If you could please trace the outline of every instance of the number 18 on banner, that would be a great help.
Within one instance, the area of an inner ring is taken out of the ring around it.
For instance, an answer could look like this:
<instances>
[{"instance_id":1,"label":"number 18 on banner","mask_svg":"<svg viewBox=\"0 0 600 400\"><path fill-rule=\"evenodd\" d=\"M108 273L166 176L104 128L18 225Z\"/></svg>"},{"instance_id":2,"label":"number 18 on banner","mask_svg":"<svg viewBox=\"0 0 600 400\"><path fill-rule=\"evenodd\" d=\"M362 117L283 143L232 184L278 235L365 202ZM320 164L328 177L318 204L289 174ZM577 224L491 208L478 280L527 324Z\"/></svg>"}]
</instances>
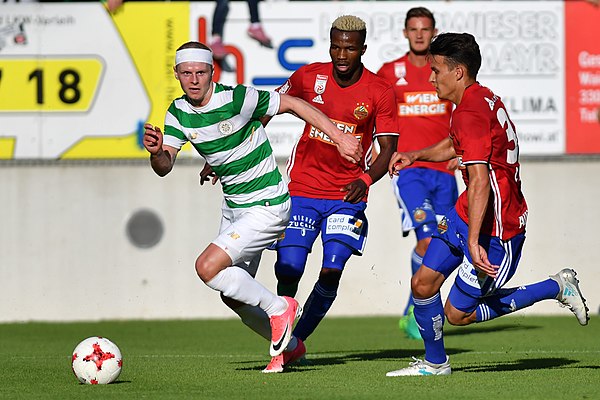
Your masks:
<instances>
[{"instance_id":1,"label":"number 18 on banner","mask_svg":"<svg viewBox=\"0 0 600 400\"><path fill-rule=\"evenodd\" d=\"M101 60L93 57L87 58L76 58L43 57L39 58L8 58L0 59L0 112L84 112L89 111L97 92L105 68Z\"/></svg>"}]
</instances>

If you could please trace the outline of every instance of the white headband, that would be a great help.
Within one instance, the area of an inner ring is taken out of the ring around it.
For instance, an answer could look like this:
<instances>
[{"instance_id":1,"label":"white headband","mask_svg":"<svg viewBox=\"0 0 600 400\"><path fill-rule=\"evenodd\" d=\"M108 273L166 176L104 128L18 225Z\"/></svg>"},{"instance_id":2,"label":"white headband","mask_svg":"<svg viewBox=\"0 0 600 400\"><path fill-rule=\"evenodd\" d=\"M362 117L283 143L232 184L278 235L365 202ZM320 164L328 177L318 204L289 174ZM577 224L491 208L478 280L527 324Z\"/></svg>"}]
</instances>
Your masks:
<instances>
[{"instance_id":1,"label":"white headband","mask_svg":"<svg viewBox=\"0 0 600 400\"><path fill-rule=\"evenodd\" d=\"M213 58L212 53L210 50L194 48L187 48L180 50L176 51L175 62L176 66L184 62L201 62L213 65Z\"/></svg>"}]
</instances>

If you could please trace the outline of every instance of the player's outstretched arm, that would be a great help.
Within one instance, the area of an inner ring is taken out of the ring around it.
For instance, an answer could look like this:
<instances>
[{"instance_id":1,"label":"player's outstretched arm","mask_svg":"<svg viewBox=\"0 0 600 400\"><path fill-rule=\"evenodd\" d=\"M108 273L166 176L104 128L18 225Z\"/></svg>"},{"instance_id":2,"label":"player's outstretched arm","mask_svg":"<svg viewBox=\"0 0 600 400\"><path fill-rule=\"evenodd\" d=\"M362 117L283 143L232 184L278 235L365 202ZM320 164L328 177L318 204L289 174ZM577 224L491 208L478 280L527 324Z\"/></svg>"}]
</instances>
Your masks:
<instances>
[{"instance_id":1,"label":"player's outstretched arm","mask_svg":"<svg viewBox=\"0 0 600 400\"><path fill-rule=\"evenodd\" d=\"M416 161L427 161L436 162L447 161L457 156L453 144L452 139L448 137L433 145L422 149L404 153L394 153L391 158L388 169L390 176L398 173L402 169L410 165Z\"/></svg>"},{"instance_id":2,"label":"player's outstretched arm","mask_svg":"<svg viewBox=\"0 0 600 400\"><path fill-rule=\"evenodd\" d=\"M362 148L359 141L353 136L344 134L337 128L325 114L302 99L287 95L281 94L280 108L279 113L290 112L294 114L323 132L333 141L342 157L349 161L356 163L362 158Z\"/></svg>"},{"instance_id":3,"label":"player's outstretched arm","mask_svg":"<svg viewBox=\"0 0 600 400\"><path fill-rule=\"evenodd\" d=\"M416 160L416 156L415 152L394 152L390 158L388 165L388 172L390 176L398 175L399 171L412 164Z\"/></svg>"},{"instance_id":4,"label":"player's outstretched arm","mask_svg":"<svg viewBox=\"0 0 600 400\"><path fill-rule=\"evenodd\" d=\"M144 126L145 130L143 140L143 145L150 154L150 159L151 165L156 174L162 177L169 173L172 169L175 161L178 150L170 146L163 145L163 134L158 126L157 128L151 124L147 123Z\"/></svg>"}]
</instances>

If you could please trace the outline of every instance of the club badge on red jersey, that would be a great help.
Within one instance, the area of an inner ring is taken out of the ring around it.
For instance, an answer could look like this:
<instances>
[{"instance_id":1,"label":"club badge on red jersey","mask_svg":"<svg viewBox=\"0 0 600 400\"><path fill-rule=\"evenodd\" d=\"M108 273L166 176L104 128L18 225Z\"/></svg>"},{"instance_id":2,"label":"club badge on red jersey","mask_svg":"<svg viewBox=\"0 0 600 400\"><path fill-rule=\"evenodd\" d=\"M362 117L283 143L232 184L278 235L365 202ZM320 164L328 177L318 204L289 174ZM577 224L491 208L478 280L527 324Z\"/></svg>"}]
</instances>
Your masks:
<instances>
[{"instance_id":1,"label":"club badge on red jersey","mask_svg":"<svg viewBox=\"0 0 600 400\"><path fill-rule=\"evenodd\" d=\"M397 86L403 86L408 84L408 83L405 78L406 74L406 66L405 62L396 62L394 65L394 71L395 75L398 79L396 83Z\"/></svg>"},{"instance_id":2,"label":"club badge on red jersey","mask_svg":"<svg viewBox=\"0 0 600 400\"><path fill-rule=\"evenodd\" d=\"M361 104L357 104L357 106L354 110L353 114L354 116L357 120L361 120L367 118L369 114L368 107L370 106L363 104L365 103L359 103Z\"/></svg>"},{"instance_id":3,"label":"club badge on red jersey","mask_svg":"<svg viewBox=\"0 0 600 400\"><path fill-rule=\"evenodd\" d=\"M323 100L321 96L324 92L325 91L328 78L328 76L326 75L317 74L315 79L314 90L317 96L311 100L314 102L320 104L324 104Z\"/></svg>"}]
</instances>

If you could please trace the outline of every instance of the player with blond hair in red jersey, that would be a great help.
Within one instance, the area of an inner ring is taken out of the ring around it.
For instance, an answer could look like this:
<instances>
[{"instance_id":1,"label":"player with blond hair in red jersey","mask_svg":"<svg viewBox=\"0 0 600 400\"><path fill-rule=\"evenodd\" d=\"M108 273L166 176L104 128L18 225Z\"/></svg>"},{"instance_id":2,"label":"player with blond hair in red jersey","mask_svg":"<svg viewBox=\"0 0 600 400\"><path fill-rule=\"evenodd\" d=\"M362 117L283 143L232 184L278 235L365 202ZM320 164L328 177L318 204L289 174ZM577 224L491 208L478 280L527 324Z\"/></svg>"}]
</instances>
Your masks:
<instances>
[{"instance_id":1,"label":"player with blond hair in red jersey","mask_svg":"<svg viewBox=\"0 0 600 400\"><path fill-rule=\"evenodd\" d=\"M303 315L294 329L292 341L281 355L275 357L263 372L281 372L286 365L303 356L306 351L304 342L316 328L335 300L342 272L351 255L361 255L364 249L368 226L365 214L369 186L385 175L390 157L396 148L397 132L397 118L394 93L390 84L363 66L361 59L366 50L366 24L360 18L347 15L335 19L330 30L330 62L305 65L292 74L279 91L305 100L327 115L343 133L359 138L363 151L363 158L358 164L352 164L340 157L328 136L310 124L306 124L288 162L289 188L292 199L292 210L285 236L277 245L277 259L275 267L279 295L295 296L314 242L320 234L323 245L323 259L319 277L305 304ZM374 162L371 157L375 137L379 141L380 151Z\"/></svg>"},{"instance_id":2,"label":"player with blond hair in red jersey","mask_svg":"<svg viewBox=\"0 0 600 400\"><path fill-rule=\"evenodd\" d=\"M403 56L382 66L377 74L392 84L395 90L399 120L399 129L398 152L410 151L426 147L448 137L452 107L451 101L439 99L429 79L431 72L430 65L426 57L432 38L437 32L433 13L423 6L409 9L406 15L404 33L409 45L409 51ZM415 233L417 243L411 254L411 270L413 274L418 270L431 239L436 230L437 223L456 202L458 195L458 189L454 173L456 161L438 163L418 161L405 169L392 179L393 188L401 214L403 235L407 236L412 229ZM414 317L412 295L410 295L400 322L400 327L410 339L421 339Z\"/></svg>"},{"instance_id":3,"label":"player with blond hair in red jersey","mask_svg":"<svg viewBox=\"0 0 600 400\"><path fill-rule=\"evenodd\" d=\"M555 299L572 311L581 325L586 325L589 319L588 310L580 290L575 271L567 267L542 282L511 288L503 288L516 272L524 242L528 209L521 188L518 139L516 130L501 99L490 90L477 82L477 76L481 63L481 54L475 38L467 33L444 33L433 39L429 52L432 73L430 79L440 99L448 99L456 105L452 118L450 136L431 146L410 152L395 153L390 160L389 173L394 174L418 160L439 162L459 157L466 189L440 223L423 259L423 264L412 278L411 285L415 306L414 313L425 347L425 359L412 362L409 367L386 373L390 377L405 376L447 375L451 373L450 363L444 347L443 325L446 318L451 325L463 325L490 320L530 306L544 299ZM457 273L444 307L440 295L440 287L455 269Z\"/></svg>"}]
</instances>

